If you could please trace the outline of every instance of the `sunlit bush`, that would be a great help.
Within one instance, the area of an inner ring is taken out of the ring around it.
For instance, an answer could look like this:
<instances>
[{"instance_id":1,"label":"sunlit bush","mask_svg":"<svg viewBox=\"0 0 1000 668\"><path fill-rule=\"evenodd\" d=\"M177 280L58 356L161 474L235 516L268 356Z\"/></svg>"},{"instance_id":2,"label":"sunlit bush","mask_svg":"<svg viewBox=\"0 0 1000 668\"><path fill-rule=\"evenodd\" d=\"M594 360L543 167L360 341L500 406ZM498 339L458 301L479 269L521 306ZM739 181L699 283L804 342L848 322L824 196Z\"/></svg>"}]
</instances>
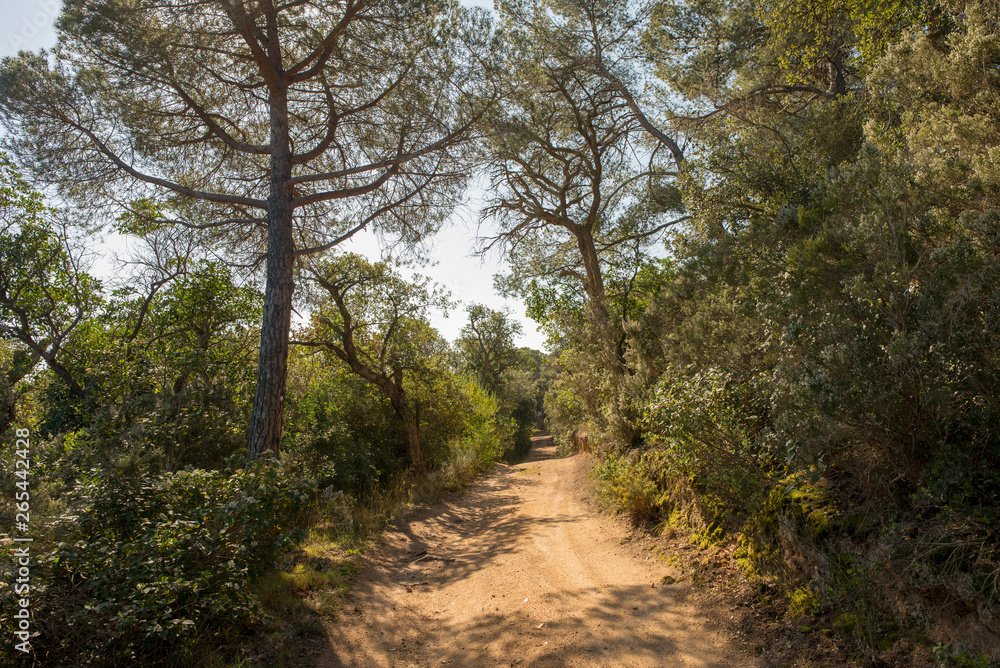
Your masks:
<instances>
[{"instance_id":1,"label":"sunlit bush","mask_svg":"<svg viewBox=\"0 0 1000 668\"><path fill-rule=\"evenodd\" d=\"M304 537L304 527L316 500L315 486L309 480L287 476L269 461L242 463L235 459L222 471L188 470L156 476L124 476L112 471L94 473L78 485L74 493L80 515L60 531L60 540L44 555L39 555L34 577L38 593L32 598L35 626L40 634L31 640L36 659L48 665L133 663L150 666L184 654L199 640L223 634L259 619L261 612L250 585L288 548ZM8 616L14 607L4 600L3 609Z\"/></svg>"}]
</instances>

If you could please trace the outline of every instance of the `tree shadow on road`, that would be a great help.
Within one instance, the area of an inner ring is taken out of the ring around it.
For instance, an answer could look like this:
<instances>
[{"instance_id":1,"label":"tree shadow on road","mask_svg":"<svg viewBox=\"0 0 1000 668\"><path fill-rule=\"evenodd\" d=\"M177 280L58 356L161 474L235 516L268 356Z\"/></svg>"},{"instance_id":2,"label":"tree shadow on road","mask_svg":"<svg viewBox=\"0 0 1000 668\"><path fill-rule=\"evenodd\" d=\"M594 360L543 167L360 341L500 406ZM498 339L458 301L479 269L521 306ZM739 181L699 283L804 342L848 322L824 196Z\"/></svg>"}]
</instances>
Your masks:
<instances>
[{"instance_id":1,"label":"tree shadow on road","mask_svg":"<svg viewBox=\"0 0 1000 668\"><path fill-rule=\"evenodd\" d=\"M518 466L498 466L496 472L457 497L417 509L388 530L381 545L371 556L339 623L330 629L320 666L425 666L429 665L478 666L674 666L687 662L712 668L723 667L698 658L719 655L712 639L702 632L705 626L670 611L680 598L671 588L631 585L565 589L537 596L532 606L501 594L506 583L492 583L459 606L474 612L451 624L453 608L433 605L406 606L407 597L436 596L447 584L461 581L524 549L523 536L551 524L565 526L581 520L571 515L530 516L521 511L525 489L542 484L541 476L532 475L530 465L557 457L550 439L542 440ZM656 624L644 623L654 615Z\"/></svg>"}]
</instances>

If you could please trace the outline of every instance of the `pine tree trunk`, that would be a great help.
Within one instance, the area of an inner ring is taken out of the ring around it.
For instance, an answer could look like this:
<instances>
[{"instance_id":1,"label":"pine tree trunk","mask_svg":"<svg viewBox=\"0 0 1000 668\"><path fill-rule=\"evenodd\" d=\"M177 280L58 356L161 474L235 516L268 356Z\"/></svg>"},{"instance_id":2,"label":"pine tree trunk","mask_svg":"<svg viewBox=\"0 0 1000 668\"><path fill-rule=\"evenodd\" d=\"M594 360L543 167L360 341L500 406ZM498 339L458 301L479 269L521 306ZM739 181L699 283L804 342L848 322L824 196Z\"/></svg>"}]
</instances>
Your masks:
<instances>
[{"instance_id":1,"label":"pine tree trunk","mask_svg":"<svg viewBox=\"0 0 1000 668\"><path fill-rule=\"evenodd\" d=\"M622 350L616 344L613 330L607 308L605 287L599 259L591 227L581 225L573 230L581 256L585 271L584 287L597 328L598 339L602 349L604 362L616 377L622 376L625 370Z\"/></svg>"},{"instance_id":2,"label":"pine tree trunk","mask_svg":"<svg viewBox=\"0 0 1000 668\"><path fill-rule=\"evenodd\" d=\"M291 157L286 96L273 93L271 103L271 183L268 204L268 237L265 297L256 388L248 437L248 454L254 458L268 452L277 457L282 430L293 291L294 248L292 194L288 182L291 177Z\"/></svg>"}]
</instances>

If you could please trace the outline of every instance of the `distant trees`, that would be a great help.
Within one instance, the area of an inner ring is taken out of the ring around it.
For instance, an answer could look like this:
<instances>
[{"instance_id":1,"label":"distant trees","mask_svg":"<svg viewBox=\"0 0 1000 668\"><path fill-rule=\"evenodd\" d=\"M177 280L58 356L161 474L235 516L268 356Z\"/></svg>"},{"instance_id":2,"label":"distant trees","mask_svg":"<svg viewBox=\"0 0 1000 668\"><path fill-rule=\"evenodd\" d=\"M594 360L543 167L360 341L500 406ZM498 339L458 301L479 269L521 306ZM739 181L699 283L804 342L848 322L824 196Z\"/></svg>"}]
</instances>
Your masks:
<instances>
[{"instance_id":1,"label":"distant trees","mask_svg":"<svg viewBox=\"0 0 1000 668\"><path fill-rule=\"evenodd\" d=\"M248 444L250 453L276 452L281 432L295 258L332 247L368 225L411 242L434 229L464 182L462 147L472 125L490 103L491 90L483 83L488 22L448 2L351 0L333 4L311 0L282 5L230 3L223 0L118 3L111 0L70 0L58 22L60 45L52 54L24 54L4 60L0 72L0 114L8 131L4 143L45 182L56 185L61 196L138 216L151 225L177 225L218 232L229 244L266 258L266 285L257 380Z\"/></svg>"},{"instance_id":2,"label":"distant trees","mask_svg":"<svg viewBox=\"0 0 1000 668\"><path fill-rule=\"evenodd\" d=\"M497 401L497 419L510 422L514 431L514 452L519 455L525 454L530 446L531 434L536 424L536 413L541 404L543 355L537 351L517 347L516 339L522 332L521 325L506 312L494 310L481 304L472 304L467 307L468 320L454 344L462 369L477 379L478 384Z\"/></svg>"},{"instance_id":3,"label":"distant trees","mask_svg":"<svg viewBox=\"0 0 1000 668\"><path fill-rule=\"evenodd\" d=\"M511 319L507 313L491 309L481 304L473 304L467 307L468 320L455 343L464 365L479 381L482 387L496 396L501 388L504 372L516 364L518 351L514 339L522 333L520 323Z\"/></svg>"}]
</instances>

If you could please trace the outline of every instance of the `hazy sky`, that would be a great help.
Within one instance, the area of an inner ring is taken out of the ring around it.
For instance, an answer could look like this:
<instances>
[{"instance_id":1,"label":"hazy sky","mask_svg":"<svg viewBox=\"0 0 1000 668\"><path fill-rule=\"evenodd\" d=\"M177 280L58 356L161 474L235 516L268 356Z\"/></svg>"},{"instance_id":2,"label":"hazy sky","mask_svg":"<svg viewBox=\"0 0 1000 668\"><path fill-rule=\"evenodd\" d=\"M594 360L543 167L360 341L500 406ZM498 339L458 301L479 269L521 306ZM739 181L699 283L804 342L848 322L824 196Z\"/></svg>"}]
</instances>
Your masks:
<instances>
[{"instance_id":1,"label":"hazy sky","mask_svg":"<svg viewBox=\"0 0 1000 668\"><path fill-rule=\"evenodd\" d=\"M433 242L436 264L418 270L444 286L462 303L447 319L436 314L432 319L434 325L448 340L453 340L465 322L464 306L473 303L482 303L496 309L507 308L523 324L524 334L518 344L538 349L543 349L544 336L535 329L534 322L523 316L523 306L520 302L502 299L492 288L492 275L500 270L497 258L490 258L484 263L470 255L475 237L481 191L472 189L468 203L457 210L450 221ZM33 50L51 46L56 40L52 25L61 7L61 0L0 0L0 57L14 54L19 50ZM374 257L380 254L377 242L370 234L342 245L342 250L358 252ZM476 5L492 9L492 0L462 0L465 5ZM110 264L102 262L97 265L110 268Z\"/></svg>"}]
</instances>

